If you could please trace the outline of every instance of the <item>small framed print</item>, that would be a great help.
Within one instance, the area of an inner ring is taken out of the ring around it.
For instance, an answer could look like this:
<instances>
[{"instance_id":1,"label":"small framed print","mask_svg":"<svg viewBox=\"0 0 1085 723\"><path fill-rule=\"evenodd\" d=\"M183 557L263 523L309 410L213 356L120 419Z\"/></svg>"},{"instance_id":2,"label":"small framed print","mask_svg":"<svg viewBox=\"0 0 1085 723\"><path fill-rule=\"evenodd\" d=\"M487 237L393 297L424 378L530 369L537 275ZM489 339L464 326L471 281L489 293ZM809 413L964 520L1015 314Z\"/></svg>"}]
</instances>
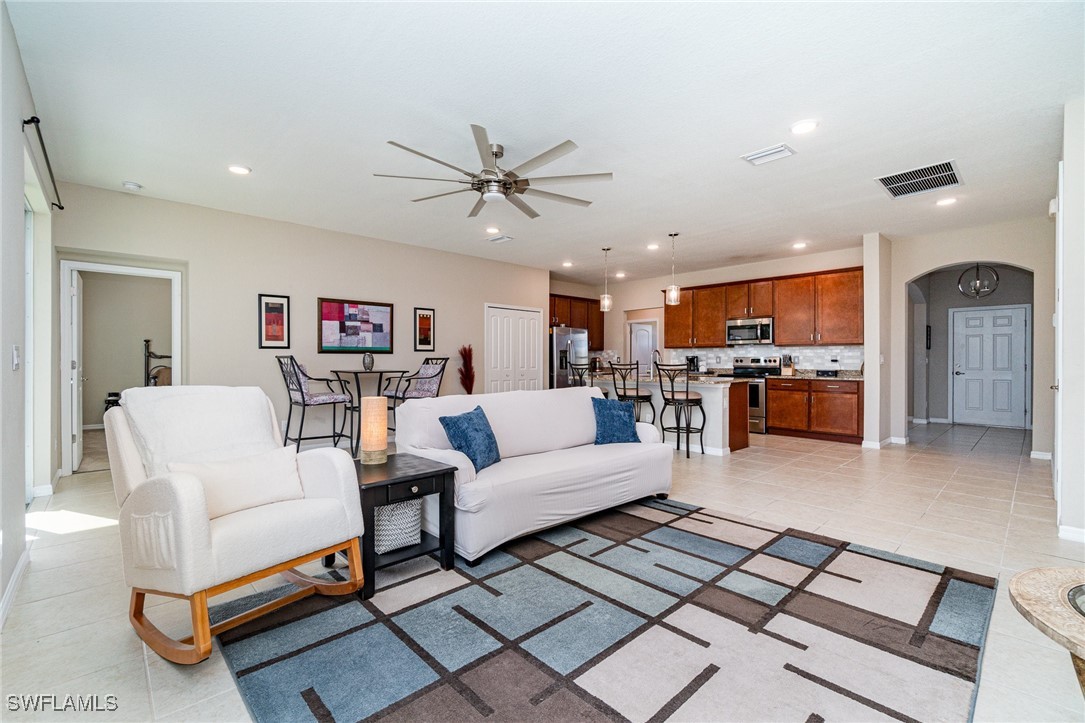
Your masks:
<instances>
[{"instance_id":1,"label":"small framed print","mask_svg":"<svg viewBox=\"0 0 1085 723\"><path fill-rule=\"evenodd\" d=\"M424 308L414 307L414 351L419 352L431 352L435 350L434 329L435 311L431 308Z\"/></svg>"},{"instance_id":2,"label":"small framed print","mask_svg":"<svg viewBox=\"0 0 1085 723\"><path fill-rule=\"evenodd\" d=\"M393 353L392 327L393 305L389 303L323 298L318 298L318 353Z\"/></svg>"},{"instance_id":3,"label":"small framed print","mask_svg":"<svg viewBox=\"0 0 1085 723\"><path fill-rule=\"evenodd\" d=\"M290 296L258 294L259 348L286 349L290 348Z\"/></svg>"}]
</instances>

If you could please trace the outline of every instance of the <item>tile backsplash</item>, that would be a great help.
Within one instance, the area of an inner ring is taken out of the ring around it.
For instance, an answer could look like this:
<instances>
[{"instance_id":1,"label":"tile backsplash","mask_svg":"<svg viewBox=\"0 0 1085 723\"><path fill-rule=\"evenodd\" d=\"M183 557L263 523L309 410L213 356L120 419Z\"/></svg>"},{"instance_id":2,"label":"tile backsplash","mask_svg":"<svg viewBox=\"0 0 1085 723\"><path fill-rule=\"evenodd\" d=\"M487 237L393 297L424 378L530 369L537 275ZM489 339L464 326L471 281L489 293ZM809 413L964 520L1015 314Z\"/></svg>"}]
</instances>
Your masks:
<instances>
[{"instance_id":1,"label":"tile backsplash","mask_svg":"<svg viewBox=\"0 0 1085 723\"><path fill-rule=\"evenodd\" d=\"M864 347L860 345L834 346L812 346L808 347L794 346L778 347L774 345L751 345L732 347L684 349L669 349L664 351L664 357L673 363L684 363L686 356L694 355L699 356L701 369L714 368L731 368L733 357L758 357L791 354L797 369L822 369L859 370L863 362Z\"/></svg>"}]
</instances>

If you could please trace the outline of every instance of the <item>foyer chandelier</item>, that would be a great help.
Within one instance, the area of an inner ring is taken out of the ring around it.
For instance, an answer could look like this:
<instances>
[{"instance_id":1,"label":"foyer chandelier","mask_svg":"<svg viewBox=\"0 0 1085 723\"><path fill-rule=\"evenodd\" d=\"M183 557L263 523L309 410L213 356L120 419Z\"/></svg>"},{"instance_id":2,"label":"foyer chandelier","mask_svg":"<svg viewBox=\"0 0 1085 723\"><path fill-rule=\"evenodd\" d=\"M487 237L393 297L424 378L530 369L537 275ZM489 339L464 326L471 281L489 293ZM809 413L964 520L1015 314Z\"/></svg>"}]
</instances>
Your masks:
<instances>
[{"instance_id":1,"label":"foyer chandelier","mask_svg":"<svg viewBox=\"0 0 1085 723\"><path fill-rule=\"evenodd\" d=\"M965 269L961 274L958 280L958 290L966 297L976 299L986 297L995 291L999 283L999 276L996 270L990 265L977 263Z\"/></svg>"}]
</instances>

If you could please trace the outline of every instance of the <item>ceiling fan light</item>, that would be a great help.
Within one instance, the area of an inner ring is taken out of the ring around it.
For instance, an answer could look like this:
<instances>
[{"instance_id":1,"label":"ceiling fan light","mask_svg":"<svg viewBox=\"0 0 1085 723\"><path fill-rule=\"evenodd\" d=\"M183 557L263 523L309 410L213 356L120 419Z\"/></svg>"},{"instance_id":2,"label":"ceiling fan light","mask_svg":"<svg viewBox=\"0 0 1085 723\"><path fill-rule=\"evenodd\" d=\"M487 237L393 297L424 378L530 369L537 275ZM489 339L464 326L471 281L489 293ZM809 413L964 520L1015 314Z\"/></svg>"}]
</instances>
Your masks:
<instances>
[{"instance_id":1,"label":"ceiling fan light","mask_svg":"<svg viewBox=\"0 0 1085 723\"><path fill-rule=\"evenodd\" d=\"M482 197L485 201L489 202L500 201L505 199L505 194L498 190L488 190L482 193Z\"/></svg>"},{"instance_id":2,"label":"ceiling fan light","mask_svg":"<svg viewBox=\"0 0 1085 723\"><path fill-rule=\"evenodd\" d=\"M665 293L665 304L668 305L675 306L680 304L680 298L681 286L674 284L667 286Z\"/></svg>"}]
</instances>

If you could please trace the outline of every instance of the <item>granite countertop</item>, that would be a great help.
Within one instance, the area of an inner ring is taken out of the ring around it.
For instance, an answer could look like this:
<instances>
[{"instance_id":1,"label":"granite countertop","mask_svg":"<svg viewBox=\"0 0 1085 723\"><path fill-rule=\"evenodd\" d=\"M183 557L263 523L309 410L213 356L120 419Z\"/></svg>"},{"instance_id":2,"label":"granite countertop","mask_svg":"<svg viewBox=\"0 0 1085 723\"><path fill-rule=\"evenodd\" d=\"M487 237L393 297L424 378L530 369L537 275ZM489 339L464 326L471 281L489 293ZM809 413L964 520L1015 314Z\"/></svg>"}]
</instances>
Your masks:
<instances>
[{"instance_id":1,"label":"granite countertop","mask_svg":"<svg viewBox=\"0 0 1085 723\"><path fill-rule=\"evenodd\" d=\"M768 375L768 378L786 378L809 379L835 379L853 381L863 381L863 376L861 371L857 370L838 370L838 377L817 377L815 369L795 369L795 373L791 376L777 375ZM733 370L730 368L710 368L707 370L708 378L712 378L712 375L722 375L726 376L731 374Z\"/></svg>"}]
</instances>

